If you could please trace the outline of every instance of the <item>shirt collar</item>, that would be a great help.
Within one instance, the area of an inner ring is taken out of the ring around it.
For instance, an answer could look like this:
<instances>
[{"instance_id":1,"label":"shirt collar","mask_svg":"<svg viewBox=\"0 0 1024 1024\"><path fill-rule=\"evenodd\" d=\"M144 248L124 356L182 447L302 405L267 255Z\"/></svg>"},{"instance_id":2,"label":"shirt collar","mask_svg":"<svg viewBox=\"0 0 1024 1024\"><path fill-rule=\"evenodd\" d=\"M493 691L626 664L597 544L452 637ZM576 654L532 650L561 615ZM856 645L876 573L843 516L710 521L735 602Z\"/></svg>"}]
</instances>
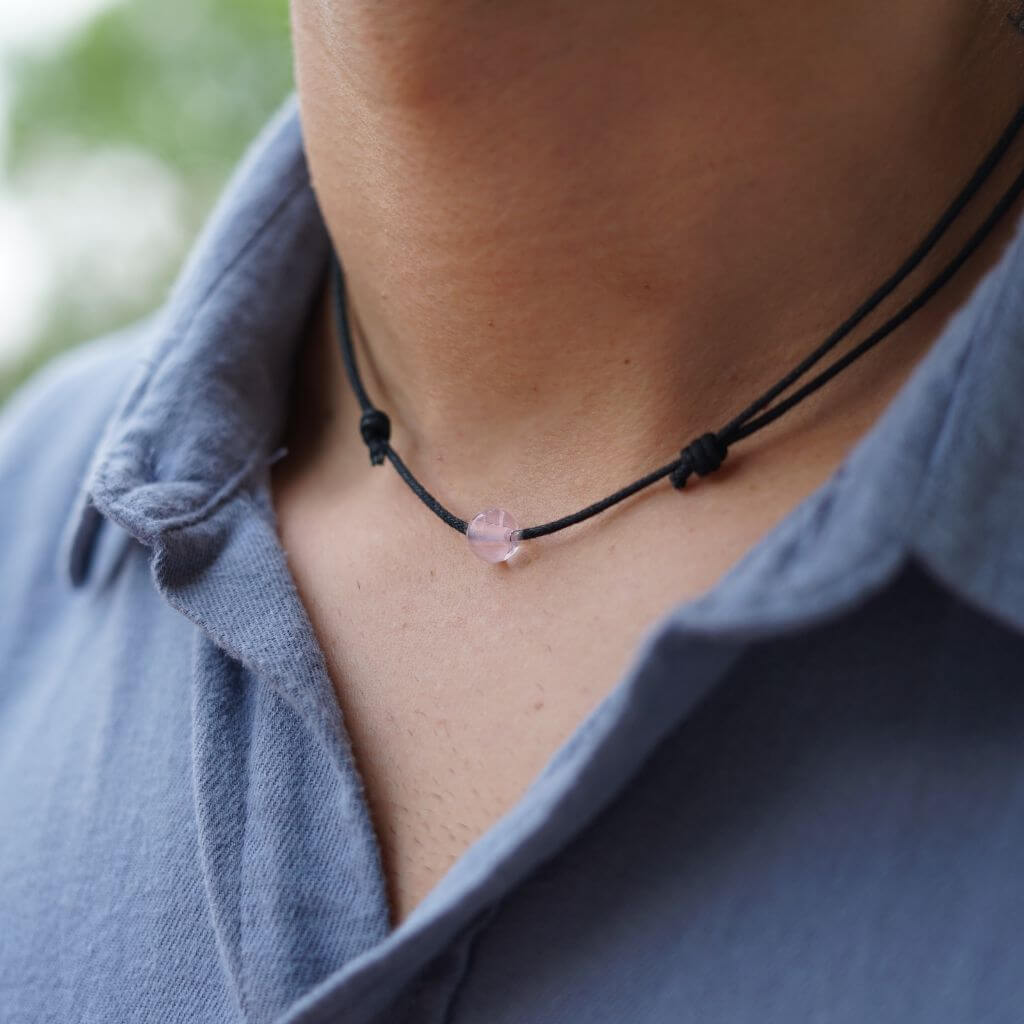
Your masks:
<instances>
[{"instance_id":1,"label":"shirt collar","mask_svg":"<svg viewBox=\"0 0 1024 1024\"><path fill-rule=\"evenodd\" d=\"M857 599L884 580L902 560L914 556L956 593L1024 630L1024 530L1018 519L1024 504L1024 447L1020 423L1024 378L1023 219L1008 248L949 322L879 420L857 443L831 478L760 542L707 595L676 610L694 626L763 629L815 618ZM295 96L284 105L250 148L194 248L165 307L153 324L135 377L97 449L64 538L62 556L76 585L86 579L90 552L103 517L111 519L144 543L152 544L166 531L187 529L248 483L269 459L284 420L294 355L322 283L330 245L309 180Z\"/></svg>"},{"instance_id":2,"label":"shirt collar","mask_svg":"<svg viewBox=\"0 0 1024 1024\"><path fill-rule=\"evenodd\" d=\"M109 518L143 543L152 544L162 532L187 527L240 487L263 464L283 422L293 359L327 265L329 242L310 183L303 150L296 99L291 96L245 154L189 256L169 298L140 342L137 369L95 452L64 536L61 556L75 586L84 582L102 517Z\"/></svg>"}]
</instances>

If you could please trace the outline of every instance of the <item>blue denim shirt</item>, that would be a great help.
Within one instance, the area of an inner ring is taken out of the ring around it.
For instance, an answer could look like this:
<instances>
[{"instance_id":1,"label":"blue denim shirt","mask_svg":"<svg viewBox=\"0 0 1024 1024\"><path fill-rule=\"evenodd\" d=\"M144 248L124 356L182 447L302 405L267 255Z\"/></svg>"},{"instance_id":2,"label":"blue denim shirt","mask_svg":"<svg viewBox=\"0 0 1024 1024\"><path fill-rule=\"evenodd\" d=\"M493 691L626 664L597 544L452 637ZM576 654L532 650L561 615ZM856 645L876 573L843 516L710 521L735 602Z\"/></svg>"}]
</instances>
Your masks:
<instances>
[{"instance_id":1,"label":"blue denim shirt","mask_svg":"<svg viewBox=\"0 0 1024 1024\"><path fill-rule=\"evenodd\" d=\"M1021 1024L1024 1008L1024 248L1021 232L947 326L889 407L833 474L703 596L668 609L648 627L620 681L552 757L517 804L466 852L400 927L391 929L377 841L322 654L285 564L269 499L268 466L279 443L294 355L326 264L329 245L309 181L294 102L289 102L250 150L161 311L136 329L85 346L48 367L0 417L0 1021L327 1024L623 1024L865 1024Z\"/></svg>"}]
</instances>

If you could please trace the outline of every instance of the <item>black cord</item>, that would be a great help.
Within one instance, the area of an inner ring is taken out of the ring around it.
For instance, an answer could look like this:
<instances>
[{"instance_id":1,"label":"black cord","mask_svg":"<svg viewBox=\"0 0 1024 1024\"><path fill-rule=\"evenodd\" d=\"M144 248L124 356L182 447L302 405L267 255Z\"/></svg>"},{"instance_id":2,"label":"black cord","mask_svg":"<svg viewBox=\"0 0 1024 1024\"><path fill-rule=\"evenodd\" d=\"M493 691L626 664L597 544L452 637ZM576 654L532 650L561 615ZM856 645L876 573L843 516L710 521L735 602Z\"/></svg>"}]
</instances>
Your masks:
<instances>
[{"instance_id":1,"label":"black cord","mask_svg":"<svg viewBox=\"0 0 1024 1024\"><path fill-rule=\"evenodd\" d=\"M766 408L843 340L920 265L992 174L1024 125L1023 105L961 191L906 260L858 308L809 355L720 430L702 435L685 447L677 458L574 514L516 532L517 539L526 540L548 535L585 521L668 476L675 488L682 488L693 473L703 476L715 471L725 459L731 445L765 427L813 393L898 328L942 289L980 246L1024 190L1024 171L1006 190L986 219L959 251L927 285L874 332L784 400ZM469 524L448 510L424 488L390 444L390 419L370 401L358 371L346 307L344 274L336 252L332 252L333 292L341 351L347 375L361 408L360 432L370 451L371 464L380 465L387 457L407 485L434 514L464 535Z\"/></svg>"}]
</instances>

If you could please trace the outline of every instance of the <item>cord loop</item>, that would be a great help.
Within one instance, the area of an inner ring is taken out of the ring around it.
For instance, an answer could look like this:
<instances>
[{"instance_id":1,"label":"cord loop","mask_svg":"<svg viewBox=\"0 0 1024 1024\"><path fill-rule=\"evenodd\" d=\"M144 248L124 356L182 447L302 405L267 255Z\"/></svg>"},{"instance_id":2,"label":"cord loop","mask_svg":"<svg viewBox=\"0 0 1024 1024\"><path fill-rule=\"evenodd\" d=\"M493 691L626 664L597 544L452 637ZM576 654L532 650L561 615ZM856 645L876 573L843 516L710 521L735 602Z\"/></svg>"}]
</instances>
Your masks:
<instances>
[{"instance_id":1,"label":"cord loop","mask_svg":"<svg viewBox=\"0 0 1024 1024\"><path fill-rule=\"evenodd\" d=\"M384 462L389 444L390 432L390 420L386 413L376 408L369 408L364 411L360 420L360 430L362 438L369 448L371 465L379 465Z\"/></svg>"}]
</instances>

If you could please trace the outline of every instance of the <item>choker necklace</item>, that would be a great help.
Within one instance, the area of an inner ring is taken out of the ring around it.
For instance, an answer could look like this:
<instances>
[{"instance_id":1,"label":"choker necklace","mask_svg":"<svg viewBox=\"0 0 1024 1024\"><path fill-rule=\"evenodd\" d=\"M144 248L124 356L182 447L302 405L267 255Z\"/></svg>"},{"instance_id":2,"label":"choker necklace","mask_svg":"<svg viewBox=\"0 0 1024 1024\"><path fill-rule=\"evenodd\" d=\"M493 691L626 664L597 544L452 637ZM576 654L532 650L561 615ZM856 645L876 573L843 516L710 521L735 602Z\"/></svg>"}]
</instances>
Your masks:
<instances>
[{"instance_id":1,"label":"choker necklace","mask_svg":"<svg viewBox=\"0 0 1024 1024\"><path fill-rule=\"evenodd\" d=\"M831 350L909 276L941 238L993 172L1024 124L1023 105L966 185L903 264L829 336L801 362L721 429L705 433L686 446L672 461L573 514L543 524L522 528L508 511L497 507L485 509L468 522L454 515L423 487L390 444L390 419L369 400L357 367L346 308L344 274L336 252L332 252L334 301L341 350L348 379L361 407L360 433L369 450L371 465L381 465L386 457L420 500L445 523L466 536L471 550L486 562L499 563L508 560L524 541L554 533L589 519L666 477L680 490L691 475L706 476L721 466L731 445L773 422L894 331L922 307L956 274L1024 190L1024 171L1015 180L964 246L916 296L869 336L790 395L770 405Z\"/></svg>"}]
</instances>

